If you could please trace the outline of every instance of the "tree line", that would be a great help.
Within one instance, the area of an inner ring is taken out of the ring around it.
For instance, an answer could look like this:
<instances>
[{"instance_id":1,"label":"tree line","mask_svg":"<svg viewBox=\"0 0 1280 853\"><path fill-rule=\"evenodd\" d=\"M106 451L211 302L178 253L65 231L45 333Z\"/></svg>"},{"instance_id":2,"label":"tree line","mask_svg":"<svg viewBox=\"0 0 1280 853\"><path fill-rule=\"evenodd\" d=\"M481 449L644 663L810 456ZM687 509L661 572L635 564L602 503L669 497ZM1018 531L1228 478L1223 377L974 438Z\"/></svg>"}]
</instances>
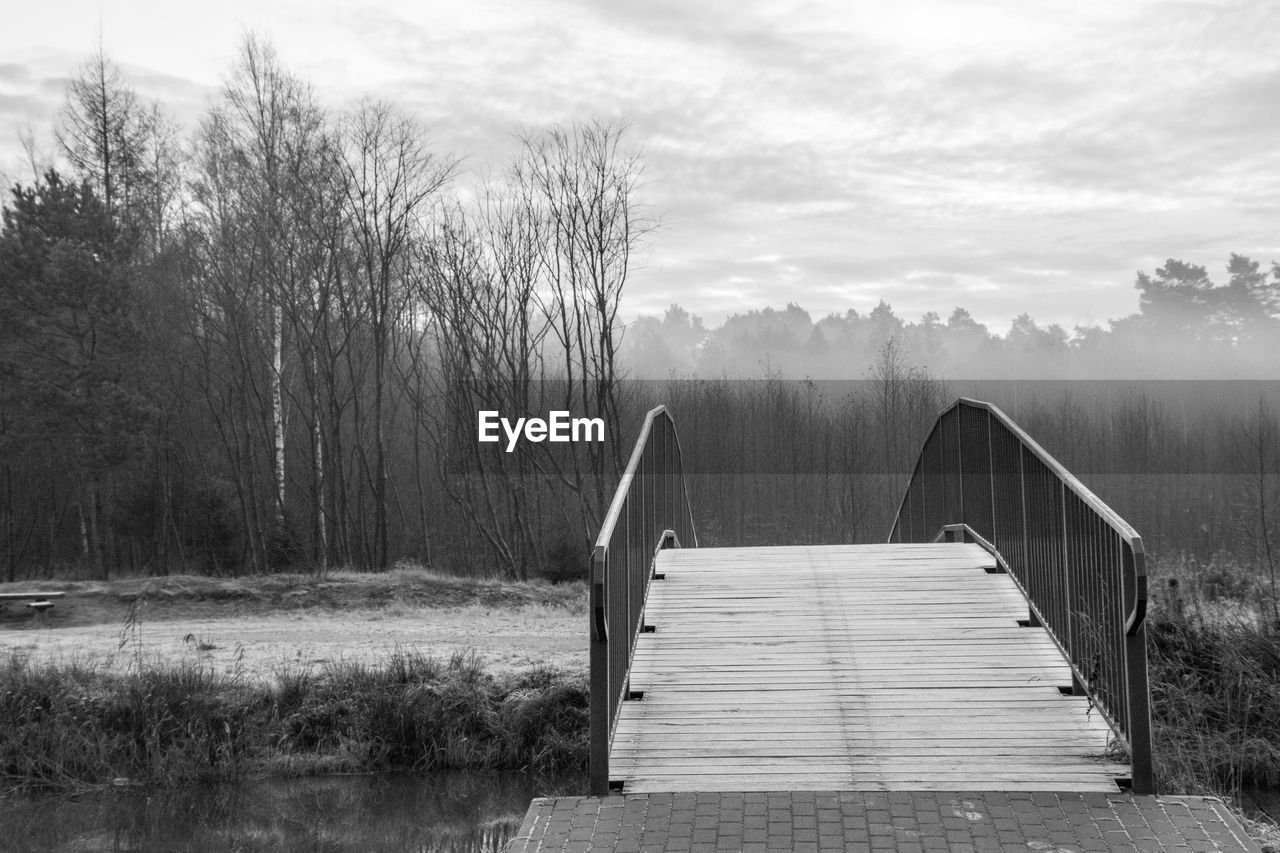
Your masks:
<instances>
[{"instance_id":1,"label":"tree line","mask_svg":"<svg viewBox=\"0 0 1280 853\"><path fill-rule=\"evenodd\" d=\"M944 320L932 310L915 322L899 317L885 300L865 314L852 309L815 320L809 312L793 303L780 310L768 308L731 316L714 329L676 304L661 317L641 317L628 330L625 353L629 367L644 376L763 378L768 375L820 379L857 378L891 340L907 358L938 376L978 379L1195 378L1277 378L1276 364L1280 359L1280 263L1267 268L1245 256L1232 253L1225 266L1226 278L1215 281L1206 268L1171 258L1153 273L1138 272L1139 312L1099 326L1078 327L1069 331L1057 324L1040 325L1026 312L1016 317L1005 335L996 333L959 306Z\"/></svg>"},{"instance_id":2,"label":"tree line","mask_svg":"<svg viewBox=\"0 0 1280 853\"><path fill-rule=\"evenodd\" d=\"M64 571L106 578L117 572L265 572L289 567L385 569L402 559L520 577L543 570L567 544L584 542L619 466L618 306L634 245L648 227L632 198L642 165L619 122L589 121L527 133L514 159L477 187L459 187L459 160L433 149L422 125L390 103L368 100L340 113L324 109L310 87L284 67L270 44L250 35L195 131L184 135L157 105L144 105L114 63L99 50L69 82L55 134L65 164L11 190L0 231L0 552L8 579ZM551 408L604 419L613 435L569 458L534 444L510 453L482 453L475 440L477 409L522 416Z\"/></svg>"}]
</instances>

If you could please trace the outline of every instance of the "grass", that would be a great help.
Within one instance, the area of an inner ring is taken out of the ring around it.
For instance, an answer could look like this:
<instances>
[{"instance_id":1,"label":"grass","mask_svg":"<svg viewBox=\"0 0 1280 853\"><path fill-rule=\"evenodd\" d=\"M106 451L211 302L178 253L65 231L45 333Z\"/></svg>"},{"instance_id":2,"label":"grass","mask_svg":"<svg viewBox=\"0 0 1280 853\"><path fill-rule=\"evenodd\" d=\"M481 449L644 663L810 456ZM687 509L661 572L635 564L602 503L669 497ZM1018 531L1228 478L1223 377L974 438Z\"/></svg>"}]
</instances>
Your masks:
<instances>
[{"instance_id":1,"label":"grass","mask_svg":"<svg viewBox=\"0 0 1280 853\"><path fill-rule=\"evenodd\" d=\"M1153 601L1147 624L1149 674L1157 779L1162 793L1210 794L1222 797L1242 810L1250 805L1246 795L1251 791L1280 789L1280 629L1270 617L1269 591L1257 570L1235 560L1221 559L1203 563L1184 558L1153 564ZM1267 848L1280 851L1279 814L1245 822L1255 838Z\"/></svg>"},{"instance_id":2,"label":"grass","mask_svg":"<svg viewBox=\"0 0 1280 853\"><path fill-rule=\"evenodd\" d=\"M1183 555L1153 562L1151 569L1152 581L1152 598L1164 613L1176 617L1183 617L1199 624L1237 623L1243 620L1262 620L1271 612L1269 588L1261 572L1248 563L1225 554L1206 561Z\"/></svg>"},{"instance_id":3,"label":"grass","mask_svg":"<svg viewBox=\"0 0 1280 853\"><path fill-rule=\"evenodd\" d=\"M194 662L115 673L88 663L36 664L13 655L0 671L0 784L13 788L71 789L112 784L177 783L265 774L304 774L446 768L523 769L549 773L586 768L588 703L584 675L542 668L497 678L489 674L475 655L458 655L447 661L399 650L379 665L337 663L318 673L281 668L274 683L262 683L217 673Z\"/></svg>"},{"instance_id":4,"label":"grass","mask_svg":"<svg viewBox=\"0 0 1280 853\"><path fill-rule=\"evenodd\" d=\"M1160 776L1163 789L1184 791L1209 790L1230 796L1247 787L1280 788L1280 637L1250 621L1208 623L1156 611L1148 624L1149 659L1155 742L1159 744Z\"/></svg>"}]
</instances>

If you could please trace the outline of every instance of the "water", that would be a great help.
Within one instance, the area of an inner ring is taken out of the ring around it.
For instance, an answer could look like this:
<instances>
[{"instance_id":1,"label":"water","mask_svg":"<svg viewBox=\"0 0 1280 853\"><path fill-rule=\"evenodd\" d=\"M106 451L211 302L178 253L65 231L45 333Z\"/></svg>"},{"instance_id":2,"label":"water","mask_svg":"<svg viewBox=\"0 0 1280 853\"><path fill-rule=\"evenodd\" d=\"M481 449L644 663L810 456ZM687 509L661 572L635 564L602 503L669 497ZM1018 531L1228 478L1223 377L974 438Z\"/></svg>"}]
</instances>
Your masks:
<instances>
[{"instance_id":1,"label":"water","mask_svg":"<svg viewBox=\"0 0 1280 853\"><path fill-rule=\"evenodd\" d=\"M160 790L114 790L72 797L23 796L0 800L0 850L18 853L96 853L100 851L139 853L254 853L270 851L306 851L310 853L437 853L488 853L499 850L516 832L532 797L583 792L585 780L546 780L509 773L441 773L428 776L410 775L349 776L250 781L233 784Z\"/></svg>"},{"instance_id":2,"label":"water","mask_svg":"<svg viewBox=\"0 0 1280 853\"><path fill-rule=\"evenodd\" d=\"M1241 793L1241 804L1246 814L1256 819L1261 819L1270 823L1280 823L1280 788L1268 788L1257 787L1244 789Z\"/></svg>"}]
</instances>

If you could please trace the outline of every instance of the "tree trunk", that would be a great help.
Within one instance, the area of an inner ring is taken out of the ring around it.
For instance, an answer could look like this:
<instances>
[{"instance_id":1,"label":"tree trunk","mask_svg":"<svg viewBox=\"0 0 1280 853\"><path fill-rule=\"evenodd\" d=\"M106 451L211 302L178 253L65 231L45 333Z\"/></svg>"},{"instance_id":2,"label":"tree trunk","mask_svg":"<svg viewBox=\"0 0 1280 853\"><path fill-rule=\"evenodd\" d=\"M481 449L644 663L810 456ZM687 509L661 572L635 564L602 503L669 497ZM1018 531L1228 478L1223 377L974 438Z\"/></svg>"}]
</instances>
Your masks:
<instances>
[{"instance_id":1,"label":"tree trunk","mask_svg":"<svg viewBox=\"0 0 1280 853\"><path fill-rule=\"evenodd\" d=\"M285 428L282 384L283 362L283 331L282 312L278 304L273 304L271 311L272 336L271 353L272 358L271 385L271 400L272 412L274 495L272 542L278 546L285 535L285 491L286 485L285 462Z\"/></svg>"}]
</instances>

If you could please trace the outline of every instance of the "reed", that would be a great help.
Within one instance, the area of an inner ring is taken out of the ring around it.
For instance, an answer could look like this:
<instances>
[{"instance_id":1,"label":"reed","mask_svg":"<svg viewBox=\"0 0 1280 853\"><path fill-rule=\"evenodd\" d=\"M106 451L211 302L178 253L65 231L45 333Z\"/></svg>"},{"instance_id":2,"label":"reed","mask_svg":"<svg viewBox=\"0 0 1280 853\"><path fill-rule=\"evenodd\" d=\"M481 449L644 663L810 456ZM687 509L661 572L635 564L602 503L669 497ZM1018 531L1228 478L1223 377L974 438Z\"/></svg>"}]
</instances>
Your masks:
<instances>
[{"instance_id":1,"label":"reed","mask_svg":"<svg viewBox=\"0 0 1280 853\"><path fill-rule=\"evenodd\" d=\"M492 675L474 655L458 655L446 661L408 651L397 651L378 664L336 663L316 674L283 668L270 683L249 681L188 662L165 666L145 666L122 673L84 663L36 664L13 654L0 668L0 783L10 788L70 789L99 785L194 781L271 774L303 775L337 771L354 772L444 768L511 769L553 772L585 768L588 703L585 675L542 668L510 675Z\"/></svg>"},{"instance_id":2,"label":"reed","mask_svg":"<svg viewBox=\"0 0 1280 853\"><path fill-rule=\"evenodd\" d=\"M1157 611L1148 628L1150 676L1154 730L1162 791L1195 793L1210 792L1235 799L1243 789L1280 787L1280 637L1268 626L1253 619L1212 622Z\"/></svg>"}]
</instances>

